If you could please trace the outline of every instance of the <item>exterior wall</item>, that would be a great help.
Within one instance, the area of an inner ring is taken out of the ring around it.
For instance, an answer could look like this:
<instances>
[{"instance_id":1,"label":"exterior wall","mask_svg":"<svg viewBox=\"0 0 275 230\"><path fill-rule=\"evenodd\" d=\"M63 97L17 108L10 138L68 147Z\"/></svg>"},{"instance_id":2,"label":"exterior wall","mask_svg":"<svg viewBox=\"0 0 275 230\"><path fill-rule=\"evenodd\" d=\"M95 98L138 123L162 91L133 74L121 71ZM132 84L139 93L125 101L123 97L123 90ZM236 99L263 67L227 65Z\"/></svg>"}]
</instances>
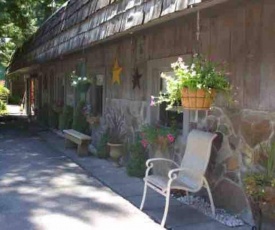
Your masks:
<instances>
[{"instance_id":1,"label":"exterior wall","mask_svg":"<svg viewBox=\"0 0 275 230\"><path fill-rule=\"evenodd\" d=\"M255 153L261 143L275 141L274 128L275 117L274 113L275 107L275 84L274 77L275 47L273 43L275 36L275 25L272 20L275 12L275 2L268 0L261 1L241 1L238 6L230 5L218 9L206 10L201 13L201 52L213 60L226 62L230 73L230 82L235 86L232 95L235 104L230 104L223 98L219 98L214 108L207 116L203 115L199 120L197 127L203 129L222 134L213 149L213 153L208 174L216 205L225 207L235 213L241 213L248 222L251 215L248 204L243 191L242 174L253 169L257 158ZM65 76L74 69L77 62L80 58L85 58L87 65L87 75L101 74L105 75L104 82L105 107L113 106L125 112L130 133L134 133L144 123L157 120L151 118L152 114L149 105L150 96L159 83L159 79L153 77L148 70L152 61L181 55L192 54L196 46L196 15L191 15L143 32L129 35L123 39L82 51L77 54L71 55L47 64L42 67L41 71L45 76L49 75L50 68L54 68L54 76L60 75ZM123 70L121 76L121 85L112 84L112 68L116 57ZM173 158L181 160L185 143L179 138L172 154ZM136 66L142 75L140 82L141 88L132 89L132 74ZM155 73L164 68L169 68L170 61L161 66L154 68Z\"/></svg>"}]
</instances>

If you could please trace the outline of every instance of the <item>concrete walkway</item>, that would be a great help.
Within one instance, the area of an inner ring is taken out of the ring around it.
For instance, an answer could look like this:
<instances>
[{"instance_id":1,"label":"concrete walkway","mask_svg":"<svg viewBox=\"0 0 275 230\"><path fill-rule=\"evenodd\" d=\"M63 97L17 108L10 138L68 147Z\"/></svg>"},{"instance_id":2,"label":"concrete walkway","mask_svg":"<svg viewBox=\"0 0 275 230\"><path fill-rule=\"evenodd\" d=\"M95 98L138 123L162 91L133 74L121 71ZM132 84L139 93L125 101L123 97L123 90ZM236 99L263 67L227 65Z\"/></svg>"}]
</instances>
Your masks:
<instances>
[{"instance_id":1,"label":"concrete walkway","mask_svg":"<svg viewBox=\"0 0 275 230\"><path fill-rule=\"evenodd\" d=\"M161 229L158 224L161 220L164 208L164 198L156 193L150 190L145 207L144 213L138 210L143 190L143 183L141 179L128 177L124 168L117 168L113 166L112 162L92 157L78 158L74 149L64 150L64 139L49 131L20 121L5 123L0 121L0 230L9 230L47 229L54 230L64 229L68 230L99 229ZM231 229L207 217L195 210L172 199L166 227L170 229L199 230L227 230ZM246 226L234 229L238 230L247 230L252 228Z\"/></svg>"},{"instance_id":2,"label":"concrete walkway","mask_svg":"<svg viewBox=\"0 0 275 230\"><path fill-rule=\"evenodd\" d=\"M105 185L111 188L115 192L132 203L132 204L138 208L142 199L143 187L143 181L140 179L128 176L124 167L116 168L111 161L96 158L92 156L81 158L76 155L76 150L72 149L68 149L64 150L64 139L48 131L44 132L40 132L39 136L53 148L63 153L73 161L88 172L91 175L99 180ZM232 229L239 230L250 230L252 227L246 226L235 228L227 227L191 208L183 204L172 198L171 200L169 212L166 225L166 228L176 230L221 230L228 230ZM148 194L145 205L144 212L157 222L160 223L161 221L164 209L165 201L164 197L149 189L148 190Z\"/></svg>"},{"instance_id":3,"label":"concrete walkway","mask_svg":"<svg viewBox=\"0 0 275 230\"><path fill-rule=\"evenodd\" d=\"M141 212L128 201L115 193L96 179L88 174L62 152L58 151L51 146L36 135L37 129L28 125L20 120L15 122L11 121L7 124L3 118L0 122L0 230L30 230L34 229L49 230L64 230L117 229L161 229L159 225L157 224L145 214ZM57 139L53 134L47 133L53 139ZM92 168L93 164L88 167Z\"/></svg>"}]
</instances>

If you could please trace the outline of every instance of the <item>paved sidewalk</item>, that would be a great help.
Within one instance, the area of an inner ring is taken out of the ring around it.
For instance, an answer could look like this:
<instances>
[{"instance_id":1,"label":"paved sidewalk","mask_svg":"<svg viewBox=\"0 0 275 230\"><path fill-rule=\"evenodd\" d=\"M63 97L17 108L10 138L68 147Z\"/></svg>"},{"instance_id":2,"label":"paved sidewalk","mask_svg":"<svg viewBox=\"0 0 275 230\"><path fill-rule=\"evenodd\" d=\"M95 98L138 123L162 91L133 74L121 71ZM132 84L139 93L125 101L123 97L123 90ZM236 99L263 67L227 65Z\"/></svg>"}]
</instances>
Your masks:
<instances>
[{"instance_id":1,"label":"paved sidewalk","mask_svg":"<svg viewBox=\"0 0 275 230\"><path fill-rule=\"evenodd\" d=\"M0 230L64 230L119 229L125 230L134 229L160 229L162 228L145 214L141 212L129 202L115 193L96 179L88 174L62 152L58 151L42 140L36 135L34 130L25 123L15 122L10 121L10 124L2 120L0 123ZM60 141L53 134L48 135L53 139Z\"/></svg>"},{"instance_id":2,"label":"paved sidewalk","mask_svg":"<svg viewBox=\"0 0 275 230\"><path fill-rule=\"evenodd\" d=\"M131 202L134 206L139 207L141 201L143 189L143 181L140 179L127 176L125 168L116 168L111 161L99 159L91 156L82 158L78 157L74 149L68 149L64 150L64 139L50 132L40 132L39 134L41 138L52 146L53 149L59 150L61 155L64 154L67 156L88 172L94 177L101 181L105 185L111 188L112 190ZM189 207L180 203L176 199L171 199L171 202L166 227L170 229L179 230L179 229L190 230L228 230L232 229L241 230L250 230L252 227L245 226L234 228L227 227ZM165 201L163 197L150 189L148 189L148 194L145 205L144 212L157 222L160 223L163 214Z\"/></svg>"}]
</instances>

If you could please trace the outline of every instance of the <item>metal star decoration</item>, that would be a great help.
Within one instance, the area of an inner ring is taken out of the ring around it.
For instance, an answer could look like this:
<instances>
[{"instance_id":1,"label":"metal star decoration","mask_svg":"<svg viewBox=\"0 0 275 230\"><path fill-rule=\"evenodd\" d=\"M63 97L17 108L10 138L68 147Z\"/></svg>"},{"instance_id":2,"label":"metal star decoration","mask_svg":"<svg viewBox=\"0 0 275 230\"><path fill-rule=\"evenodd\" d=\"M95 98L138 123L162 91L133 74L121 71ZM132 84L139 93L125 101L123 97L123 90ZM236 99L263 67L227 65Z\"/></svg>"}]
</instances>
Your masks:
<instances>
[{"instance_id":1,"label":"metal star decoration","mask_svg":"<svg viewBox=\"0 0 275 230\"><path fill-rule=\"evenodd\" d=\"M134 71L134 74L132 76L133 89L135 89L137 86L140 90L140 80L142 76L142 74L140 74L138 68L136 67Z\"/></svg>"},{"instance_id":2,"label":"metal star decoration","mask_svg":"<svg viewBox=\"0 0 275 230\"><path fill-rule=\"evenodd\" d=\"M113 69L112 73L113 72L112 80L113 84L115 83L120 84L120 76L122 69L123 68L119 66L118 61L116 58L115 63Z\"/></svg>"}]
</instances>

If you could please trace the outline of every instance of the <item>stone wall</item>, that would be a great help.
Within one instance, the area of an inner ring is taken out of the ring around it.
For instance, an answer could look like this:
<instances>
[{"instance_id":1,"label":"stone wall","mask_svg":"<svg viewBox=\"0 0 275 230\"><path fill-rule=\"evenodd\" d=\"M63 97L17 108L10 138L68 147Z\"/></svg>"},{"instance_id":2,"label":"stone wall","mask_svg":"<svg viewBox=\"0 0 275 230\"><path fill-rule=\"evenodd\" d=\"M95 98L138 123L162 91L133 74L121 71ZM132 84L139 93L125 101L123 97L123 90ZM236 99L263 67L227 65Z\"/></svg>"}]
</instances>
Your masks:
<instances>
[{"instance_id":1,"label":"stone wall","mask_svg":"<svg viewBox=\"0 0 275 230\"><path fill-rule=\"evenodd\" d=\"M205 118L199 120L196 128L207 131L218 133L218 137L214 140L212 153L207 173L207 180L208 178L213 194L216 207L224 208L229 211L235 214L239 214L246 222L253 224L253 219L249 203L245 194L242 179L245 173L261 169L260 161L261 157L260 144L275 142L275 112L256 111L243 109L214 107ZM184 142L180 140L181 136L176 142L172 158L179 162L183 156Z\"/></svg>"}]
</instances>

